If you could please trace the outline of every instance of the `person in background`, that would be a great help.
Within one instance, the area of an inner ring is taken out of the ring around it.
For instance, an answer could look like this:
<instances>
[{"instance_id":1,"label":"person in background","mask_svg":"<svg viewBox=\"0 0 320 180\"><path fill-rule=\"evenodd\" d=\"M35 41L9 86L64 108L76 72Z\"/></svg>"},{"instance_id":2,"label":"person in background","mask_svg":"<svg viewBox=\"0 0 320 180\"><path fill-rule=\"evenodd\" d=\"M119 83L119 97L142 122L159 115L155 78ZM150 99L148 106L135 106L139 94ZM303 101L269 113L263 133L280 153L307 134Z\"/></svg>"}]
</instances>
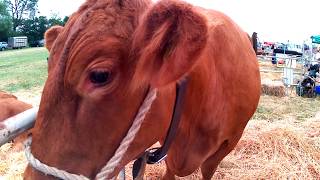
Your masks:
<instances>
[{"instance_id":1,"label":"person in background","mask_svg":"<svg viewBox=\"0 0 320 180\"><path fill-rule=\"evenodd\" d=\"M320 59L320 46L317 50L317 52L315 56L315 58L319 63Z\"/></svg>"},{"instance_id":2,"label":"person in background","mask_svg":"<svg viewBox=\"0 0 320 180\"><path fill-rule=\"evenodd\" d=\"M276 53L274 53L274 49L276 49L275 45L273 44L271 45L272 55L272 64L277 64Z\"/></svg>"},{"instance_id":3,"label":"person in background","mask_svg":"<svg viewBox=\"0 0 320 180\"><path fill-rule=\"evenodd\" d=\"M252 38L252 45L254 50L257 56L257 48L258 44L257 37L257 33L255 32L253 32L252 36L251 40Z\"/></svg>"},{"instance_id":4,"label":"person in background","mask_svg":"<svg viewBox=\"0 0 320 180\"><path fill-rule=\"evenodd\" d=\"M319 73L320 65L320 64L314 64L313 66L312 64L308 70L309 72L309 76L315 78L317 77L317 72L319 75L320 71Z\"/></svg>"}]
</instances>

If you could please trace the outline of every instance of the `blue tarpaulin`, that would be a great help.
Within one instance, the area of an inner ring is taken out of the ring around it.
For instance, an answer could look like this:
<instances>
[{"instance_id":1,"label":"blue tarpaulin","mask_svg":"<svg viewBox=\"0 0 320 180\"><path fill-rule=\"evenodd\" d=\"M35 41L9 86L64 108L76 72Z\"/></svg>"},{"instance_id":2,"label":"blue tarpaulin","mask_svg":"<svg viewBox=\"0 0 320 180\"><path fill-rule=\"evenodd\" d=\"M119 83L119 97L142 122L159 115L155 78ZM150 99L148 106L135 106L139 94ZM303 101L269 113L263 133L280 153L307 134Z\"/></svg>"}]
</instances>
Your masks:
<instances>
[{"instance_id":1,"label":"blue tarpaulin","mask_svg":"<svg viewBox=\"0 0 320 180\"><path fill-rule=\"evenodd\" d=\"M316 36L311 36L312 42L313 43L320 44L320 35L314 35Z\"/></svg>"}]
</instances>

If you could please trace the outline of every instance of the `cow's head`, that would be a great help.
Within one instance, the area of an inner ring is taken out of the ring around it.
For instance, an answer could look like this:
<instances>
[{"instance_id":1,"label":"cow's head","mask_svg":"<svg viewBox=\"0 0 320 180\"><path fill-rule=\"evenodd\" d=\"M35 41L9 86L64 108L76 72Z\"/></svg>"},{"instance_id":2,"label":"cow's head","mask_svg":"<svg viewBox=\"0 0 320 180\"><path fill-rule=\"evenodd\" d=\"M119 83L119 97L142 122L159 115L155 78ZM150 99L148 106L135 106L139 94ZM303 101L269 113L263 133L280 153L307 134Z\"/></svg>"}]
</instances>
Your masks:
<instances>
[{"instance_id":1,"label":"cow's head","mask_svg":"<svg viewBox=\"0 0 320 180\"><path fill-rule=\"evenodd\" d=\"M39 112L33 134L33 140L31 148L33 155L45 164L76 174L82 174L92 179L105 163L113 156L114 152L130 127L149 87L159 88L159 93L138 134L129 148L127 153L113 174L117 174L121 168L155 142L164 137L168 128L175 97L175 85L177 81L191 71L207 42L207 27L205 19L191 6L182 2L170 0L166 0L153 4L146 0L88 0L76 13L72 15L65 27L54 27L45 32L46 46L50 52L48 64L49 74L42 96ZM44 179L45 175L28 166L25 173L25 178Z\"/></svg>"}]
</instances>

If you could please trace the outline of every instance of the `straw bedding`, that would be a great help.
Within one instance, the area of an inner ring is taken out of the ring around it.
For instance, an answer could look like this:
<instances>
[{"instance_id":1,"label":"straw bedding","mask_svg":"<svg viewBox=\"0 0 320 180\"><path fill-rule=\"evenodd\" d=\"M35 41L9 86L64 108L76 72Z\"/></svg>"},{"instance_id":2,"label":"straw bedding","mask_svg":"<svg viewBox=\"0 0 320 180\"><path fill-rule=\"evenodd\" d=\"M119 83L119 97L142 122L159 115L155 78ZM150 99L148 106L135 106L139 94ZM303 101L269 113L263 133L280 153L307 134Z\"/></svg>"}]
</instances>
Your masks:
<instances>
[{"instance_id":1,"label":"straw bedding","mask_svg":"<svg viewBox=\"0 0 320 180\"><path fill-rule=\"evenodd\" d=\"M261 84L261 88L262 94L274 96L280 97L284 97L286 94L286 89L284 85L281 81L273 81L269 79L263 79Z\"/></svg>"}]
</instances>

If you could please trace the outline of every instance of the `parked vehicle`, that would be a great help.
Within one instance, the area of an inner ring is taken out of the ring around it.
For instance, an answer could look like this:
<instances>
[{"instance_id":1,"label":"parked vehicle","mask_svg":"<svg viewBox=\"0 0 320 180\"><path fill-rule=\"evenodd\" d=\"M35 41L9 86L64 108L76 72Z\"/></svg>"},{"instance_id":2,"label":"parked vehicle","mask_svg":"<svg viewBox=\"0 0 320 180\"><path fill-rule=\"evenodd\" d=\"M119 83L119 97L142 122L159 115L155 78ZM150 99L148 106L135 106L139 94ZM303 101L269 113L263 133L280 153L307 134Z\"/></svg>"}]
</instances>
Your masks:
<instances>
[{"instance_id":1,"label":"parked vehicle","mask_svg":"<svg viewBox=\"0 0 320 180\"><path fill-rule=\"evenodd\" d=\"M40 47L43 47L45 44L45 40L43 39L41 40L39 40L38 43Z\"/></svg>"},{"instance_id":2,"label":"parked vehicle","mask_svg":"<svg viewBox=\"0 0 320 180\"><path fill-rule=\"evenodd\" d=\"M40 40L34 41L33 42L29 42L29 46L32 47L43 47L45 43L44 39Z\"/></svg>"},{"instance_id":3,"label":"parked vehicle","mask_svg":"<svg viewBox=\"0 0 320 180\"><path fill-rule=\"evenodd\" d=\"M9 47L14 49L19 48L27 47L28 43L28 38L25 36L21 36L19 37L10 37L8 40L8 45Z\"/></svg>"},{"instance_id":4,"label":"parked vehicle","mask_svg":"<svg viewBox=\"0 0 320 180\"><path fill-rule=\"evenodd\" d=\"M5 51L3 50L7 49L8 45L6 42L0 42L0 51Z\"/></svg>"}]
</instances>

